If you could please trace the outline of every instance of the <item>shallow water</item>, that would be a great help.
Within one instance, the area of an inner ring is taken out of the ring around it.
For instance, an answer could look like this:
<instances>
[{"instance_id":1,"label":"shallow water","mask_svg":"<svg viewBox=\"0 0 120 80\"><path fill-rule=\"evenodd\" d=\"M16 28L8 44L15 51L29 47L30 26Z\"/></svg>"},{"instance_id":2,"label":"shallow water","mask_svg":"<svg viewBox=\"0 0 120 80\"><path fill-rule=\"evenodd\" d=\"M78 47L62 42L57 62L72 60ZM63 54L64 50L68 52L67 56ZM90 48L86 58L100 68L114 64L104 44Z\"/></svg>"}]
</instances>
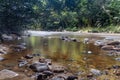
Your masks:
<instances>
[{"instance_id":1,"label":"shallow water","mask_svg":"<svg viewBox=\"0 0 120 80\"><path fill-rule=\"evenodd\" d=\"M72 71L85 70L89 70L87 69L92 68L103 69L111 65L116 64L117 64L115 60L113 58L106 55L105 56L105 52L100 49L100 47L96 46L92 43L86 44L83 43L84 38L87 38L85 37L92 39L98 40L99 39L103 39L103 37L88 36L84 37L85 36L66 35L68 36L73 38L73 37L77 39L79 42L68 41L64 41L59 38L63 35L54 35L52 36L46 36L42 37L36 36L30 37L26 39L25 40L28 45L29 48L33 49L33 52L31 53L39 53L46 58L50 58L51 59L55 62L61 63L66 66ZM91 53L88 52L93 52Z\"/></svg>"},{"instance_id":2,"label":"shallow water","mask_svg":"<svg viewBox=\"0 0 120 80\"><path fill-rule=\"evenodd\" d=\"M103 51L99 48L101 47L96 46L92 43L86 44L83 43L84 38L86 38L86 37L90 39L97 40L103 39L105 37L89 36L90 35L84 36L76 35L66 34L63 36L68 36L72 38L76 38L78 41L79 42L68 41L64 41L59 38L64 35L62 34L57 35L53 34L55 35L38 36L25 37L22 41L27 43L28 50L24 51L20 53L18 53L14 52L3 56L8 59L0 63L7 66L13 66L17 64L17 60L21 57L27 54L39 53L43 57L52 59L54 63L55 62L60 63L67 67L71 72L78 72L82 70L89 70L89 68L103 69L108 68L106 67L113 65L118 64L120 64L113 59L115 58L105 55L106 52ZM88 53L91 52L93 53Z\"/></svg>"}]
</instances>

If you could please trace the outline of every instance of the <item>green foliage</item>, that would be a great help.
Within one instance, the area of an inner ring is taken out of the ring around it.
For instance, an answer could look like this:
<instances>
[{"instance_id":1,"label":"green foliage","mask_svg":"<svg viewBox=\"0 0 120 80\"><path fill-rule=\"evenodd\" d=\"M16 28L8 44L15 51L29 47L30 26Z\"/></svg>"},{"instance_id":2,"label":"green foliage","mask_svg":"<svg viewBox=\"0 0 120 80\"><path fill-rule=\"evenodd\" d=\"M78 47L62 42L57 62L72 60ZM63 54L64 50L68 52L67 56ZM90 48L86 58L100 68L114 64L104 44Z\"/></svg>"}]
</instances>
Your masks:
<instances>
[{"instance_id":1,"label":"green foliage","mask_svg":"<svg viewBox=\"0 0 120 80\"><path fill-rule=\"evenodd\" d=\"M45 30L60 30L60 31L65 29L75 31L79 29L88 27L92 27L96 30L92 30L95 31L99 29L102 31L106 31L106 28L105 26L110 26L109 28L112 29L111 27L111 25L116 26L120 25L120 0L0 0L0 31L3 32L10 32L12 31L19 32L26 29ZM104 27L105 29L103 29Z\"/></svg>"}]
</instances>

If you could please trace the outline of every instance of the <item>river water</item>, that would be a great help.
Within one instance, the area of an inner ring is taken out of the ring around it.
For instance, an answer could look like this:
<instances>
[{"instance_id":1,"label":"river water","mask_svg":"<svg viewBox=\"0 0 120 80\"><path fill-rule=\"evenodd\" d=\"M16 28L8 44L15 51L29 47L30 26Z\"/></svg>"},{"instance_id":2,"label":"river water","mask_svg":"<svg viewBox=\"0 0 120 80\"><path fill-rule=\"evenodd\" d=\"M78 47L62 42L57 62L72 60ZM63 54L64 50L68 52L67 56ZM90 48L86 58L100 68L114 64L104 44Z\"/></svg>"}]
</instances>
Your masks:
<instances>
[{"instance_id":1,"label":"river water","mask_svg":"<svg viewBox=\"0 0 120 80\"><path fill-rule=\"evenodd\" d=\"M87 44L83 43L84 39L87 38L91 39L92 40L100 40L104 38L99 36L99 37L91 35L75 35L67 33L65 34L61 34L59 33L55 34L51 34L43 35L45 34L44 32L41 36L39 33L39 36L33 35L30 37L24 37L22 40L22 42L28 43L27 44L28 49L26 51L20 52L13 52L9 54L3 56L8 59L4 61L1 64L8 66L12 65L17 64L17 60L21 57L27 54L33 54L38 53L42 56L46 58L52 59L52 61L56 63L60 63L65 66L70 70L73 72L77 72L83 70L88 70L90 68L103 69L107 68L107 67L112 65L119 64L119 62L115 61L113 57L107 56L105 51L101 50L100 47L94 45L94 43L91 43ZM79 41L77 42L69 41L65 41L60 39L61 36L68 36L72 38L75 38ZM10 64L13 63L15 64ZM21 42L20 40L19 42Z\"/></svg>"}]
</instances>

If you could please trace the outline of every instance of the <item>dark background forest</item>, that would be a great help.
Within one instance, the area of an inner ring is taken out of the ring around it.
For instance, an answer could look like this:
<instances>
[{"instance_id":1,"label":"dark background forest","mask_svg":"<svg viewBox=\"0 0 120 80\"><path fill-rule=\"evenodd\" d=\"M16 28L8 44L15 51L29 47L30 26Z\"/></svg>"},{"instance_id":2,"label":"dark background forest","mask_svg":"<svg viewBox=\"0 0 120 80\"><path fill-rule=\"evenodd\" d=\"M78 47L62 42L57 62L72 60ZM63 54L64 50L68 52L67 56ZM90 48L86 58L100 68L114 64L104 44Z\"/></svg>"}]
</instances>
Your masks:
<instances>
[{"instance_id":1,"label":"dark background forest","mask_svg":"<svg viewBox=\"0 0 120 80\"><path fill-rule=\"evenodd\" d=\"M19 32L23 30L31 30L29 29L36 30L45 30L56 31L69 30L76 31L84 28L86 29L90 27L94 29L101 29L104 31L111 29L111 30L116 29L118 32L120 29L119 30L120 24L120 0L0 0L0 32L3 33Z\"/></svg>"}]
</instances>

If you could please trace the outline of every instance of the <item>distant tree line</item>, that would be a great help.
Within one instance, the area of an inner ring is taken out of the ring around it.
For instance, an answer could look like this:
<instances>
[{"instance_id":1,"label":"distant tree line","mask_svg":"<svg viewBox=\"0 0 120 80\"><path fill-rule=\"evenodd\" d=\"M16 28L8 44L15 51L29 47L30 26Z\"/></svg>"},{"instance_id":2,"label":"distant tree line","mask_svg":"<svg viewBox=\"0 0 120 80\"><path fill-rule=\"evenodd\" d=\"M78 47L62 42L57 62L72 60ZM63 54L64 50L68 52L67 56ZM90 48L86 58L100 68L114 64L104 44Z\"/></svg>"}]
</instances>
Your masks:
<instances>
[{"instance_id":1,"label":"distant tree line","mask_svg":"<svg viewBox=\"0 0 120 80\"><path fill-rule=\"evenodd\" d=\"M112 25L120 25L120 0L0 0L0 32L3 33L19 32L23 30L29 29L44 30L56 30L73 29L79 29L85 27L104 27Z\"/></svg>"}]
</instances>

